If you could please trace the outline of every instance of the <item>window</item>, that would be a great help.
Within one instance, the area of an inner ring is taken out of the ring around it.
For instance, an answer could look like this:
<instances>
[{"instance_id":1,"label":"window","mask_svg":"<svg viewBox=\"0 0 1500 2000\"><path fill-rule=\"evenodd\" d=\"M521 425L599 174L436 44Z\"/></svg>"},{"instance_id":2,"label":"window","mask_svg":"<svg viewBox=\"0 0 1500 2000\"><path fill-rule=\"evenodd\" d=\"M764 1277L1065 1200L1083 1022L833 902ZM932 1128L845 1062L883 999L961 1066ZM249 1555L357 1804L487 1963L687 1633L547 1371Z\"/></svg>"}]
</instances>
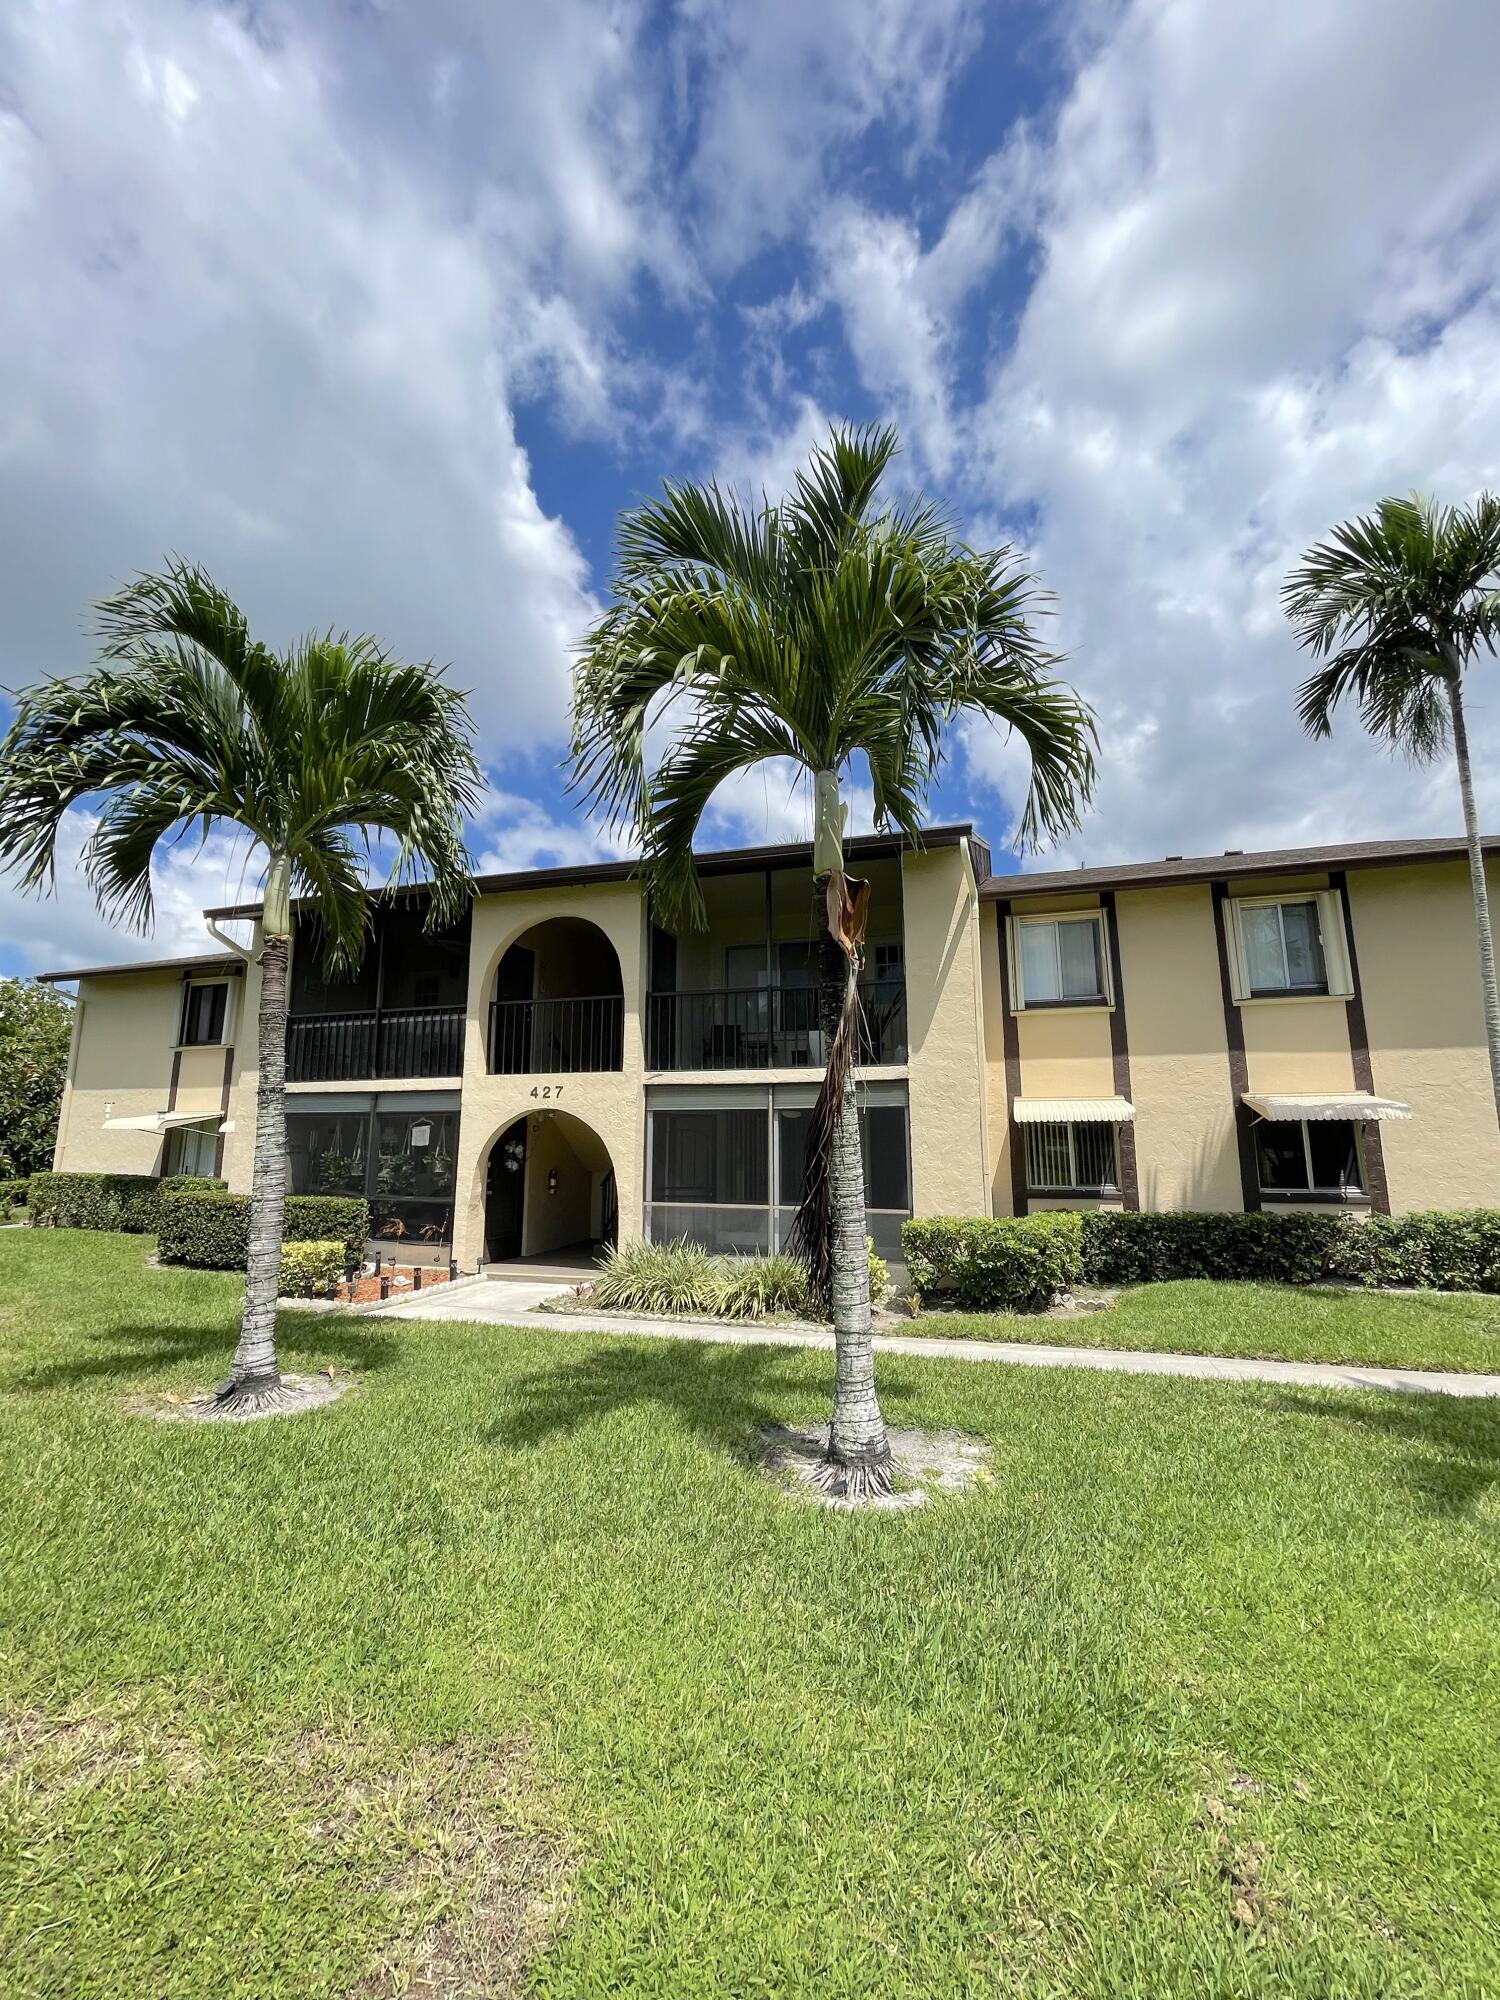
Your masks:
<instances>
[{"instance_id":1,"label":"window","mask_svg":"<svg viewBox=\"0 0 1500 2000\"><path fill-rule=\"evenodd\" d=\"M219 1045L223 1043L229 987L227 982L208 984L192 984L187 988L184 1007L182 1042L188 1046Z\"/></svg>"},{"instance_id":2,"label":"window","mask_svg":"<svg viewBox=\"0 0 1500 2000\"><path fill-rule=\"evenodd\" d=\"M1324 996L1347 997L1353 990L1348 968L1340 900L1333 891L1321 891L1293 897L1241 899L1231 898L1226 905L1227 938L1235 1000Z\"/></svg>"},{"instance_id":3,"label":"window","mask_svg":"<svg viewBox=\"0 0 1500 2000\"><path fill-rule=\"evenodd\" d=\"M1118 1187L1115 1128L1109 1123L1088 1122L1031 1124L1026 1127L1027 1187L1034 1192L1101 1192Z\"/></svg>"},{"instance_id":4,"label":"window","mask_svg":"<svg viewBox=\"0 0 1500 2000\"><path fill-rule=\"evenodd\" d=\"M163 1170L165 1174L212 1177L216 1172L218 1139L217 1121L206 1121L199 1125L175 1128L167 1133Z\"/></svg>"},{"instance_id":5,"label":"window","mask_svg":"<svg viewBox=\"0 0 1500 2000\"><path fill-rule=\"evenodd\" d=\"M372 1235L397 1242L446 1243L451 1239L459 1113L452 1103L392 1103L389 1097L372 1109L369 1098L348 1107L288 1111L286 1122L292 1193L365 1196L371 1204Z\"/></svg>"},{"instance_id":6,"label":"window","mask_svg":"<svg viewBox=\"0 0 1500 2000\"><path fill-rule=\"evenodd\" d=\"M1243 931L1249 987L1252 996L1281 992L1327 993L1327 977L1316 902L1310 900L1254 905L1243 911Z\"/></svg>"},{"instance_id":7,"label":"window","mask_svg":"<svg viewBox=\"0 0 1500 2000\"><path fill-rule=\"evenodd\" d=\"M1091 913L1075 917L1023 918L1014 921L1014 952L1013 1003L1017 1008L1106 1004L1109 996L1101 915Z\"/></svg>"},{"instance_id":8,"label":"window","mask_svg":"<svg viewBox=\"0 0 1500 2000\"><path fill-rule=\"evenodd\" d=\"M1263 1194L1292 1193L1343 1194L1363 1192L1362 1163L1356 1128L1352 1122L1343 1120L1261 1121L1254 1126L1260 1188Z\"/></svg>"},{"instance_id":9,"label":"window","mask_svg":"<svg viewBox=\"0 0 1500 2000\"><path fill-rule=\"evenodd\" d=\"M658 1243L685 1237L718 1252L762 1252L787 1246L801 1191L813 1092L808 1086L780 1086L726 1107L664 1107L649 1112L647 1235ZM911 1212L906 1103L889 1098L860 1105L866 1180L867 1228L882 1256L900 1258L900 1226Z\"/></svg>"}]
</instances>

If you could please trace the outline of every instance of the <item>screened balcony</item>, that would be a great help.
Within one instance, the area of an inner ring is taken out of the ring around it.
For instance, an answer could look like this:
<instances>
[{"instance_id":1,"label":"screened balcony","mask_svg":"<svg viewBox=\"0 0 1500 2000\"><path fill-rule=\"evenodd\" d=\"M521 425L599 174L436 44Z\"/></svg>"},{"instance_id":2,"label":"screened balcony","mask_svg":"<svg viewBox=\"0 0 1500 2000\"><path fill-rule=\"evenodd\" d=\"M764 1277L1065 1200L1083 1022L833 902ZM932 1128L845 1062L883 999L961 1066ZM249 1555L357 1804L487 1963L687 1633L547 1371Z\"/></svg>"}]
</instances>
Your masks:
<instances>
[{"instance_id":1,"label":"screened balcony","mask_svg":"<svg viewBox=\"0 0 1500 2000\"><path fill-rule=\"evenodd\" d=\"M430 934L424 929L421 904L407 900L374 911L372 932L360 969L346 979L328 980L320 962L320 940L314 922L300 916L294 947L287 1035L287 1080L294 1083L457 1077L462 1071L468 972L469 919L449 932Z\"/></svg>"},{"instance_id":2,"label":"screened balcony","mask_svg":"<svg viewBox=\"0 0 1500 2000\"><path fill-rule=\"evenodd\" d=\"M721 874L705 873L703 884L707 923L702 929L672 932L653 924L644 1026L647 1068L660 1073L708 1073L822 1069L826 1060L825 1038L819 1025L816 974L817 907L810 864L801 861ZM864 974L859 987L862 1020L859 1062L863 1066L904 1064L908 1055L901 868L897 857L877 857L864 864L872 889Z\"/></svg>"}]
</instances>

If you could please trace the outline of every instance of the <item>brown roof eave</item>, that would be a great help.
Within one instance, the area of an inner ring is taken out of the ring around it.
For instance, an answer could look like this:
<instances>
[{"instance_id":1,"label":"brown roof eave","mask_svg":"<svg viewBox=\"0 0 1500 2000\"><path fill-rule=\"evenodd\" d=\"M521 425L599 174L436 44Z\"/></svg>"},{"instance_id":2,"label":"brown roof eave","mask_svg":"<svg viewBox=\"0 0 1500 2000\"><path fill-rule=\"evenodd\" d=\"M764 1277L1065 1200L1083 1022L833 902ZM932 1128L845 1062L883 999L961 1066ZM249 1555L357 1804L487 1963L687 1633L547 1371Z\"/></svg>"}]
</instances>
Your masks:
<instances>
[{"instance_id":1,"label":"brown roof eave","mask_svg":"<svg viewBox=\"0 0 1500 2000\"><path fill-rule=\"evenodd\" d=\"M243 962L231 954L190 956L150 961L145 960L118 964L39 973L33 976L40 983L60 984L92 978L158 973L173 971L241 971Z\"/></svg>"},{"instance_id":2,"label":"brown roof eave","mask_svg":"<svg viewBox=\"0 0 1500 2000\"><path fill-rule=\"evenodd\" d=\"M628 880L639 873L638 859L484 875L475 878L475 892L479 895L574 887ZM752 868L805 866L811 860L812 844L804 842L709 852L696 857L700 874L709 875L738 872ZM901 852L904 843L898 835L876 834L851 837L845 844L850 856L870 858ZM973 833L969 822L924 829L921 841L928 847L955 846ZM255 918L261 911L260 903L209 909L203 914L214 920ZM420 897L425 892L418 886L401 893ZM373 887L369 892L373 897L383 892Z\"/></svg>"},{"instance_id":3,"label":"brown roof eave","mask_svg":"<svg viewBox=\"0 0 1500 2000\"><path fill-rule=\"evenodd\" d=\"M1220 880L1465 860L1467 846L1460 840L1435 839L1414 841L1367 842L1173 859L1151 862L990 876L980 887L981 898L990 901L1042 894L1060 895L1095 889L1201 884ZM1485 853L1500 853L1500 835L1485 835L1482 840Z\"/></svg>"}]
</instances>

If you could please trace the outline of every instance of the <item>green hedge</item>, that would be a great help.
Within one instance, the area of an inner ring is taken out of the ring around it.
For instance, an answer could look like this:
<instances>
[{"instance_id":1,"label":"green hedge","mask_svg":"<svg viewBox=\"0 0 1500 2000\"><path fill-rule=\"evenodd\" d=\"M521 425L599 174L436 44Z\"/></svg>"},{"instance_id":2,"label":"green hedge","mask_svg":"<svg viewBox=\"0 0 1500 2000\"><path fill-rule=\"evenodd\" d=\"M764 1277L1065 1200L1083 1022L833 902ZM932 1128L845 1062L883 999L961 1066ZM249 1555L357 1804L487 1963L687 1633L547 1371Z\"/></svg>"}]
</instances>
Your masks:
<instances>
[{"instance_id":1,"label":"green hedge","mask_svg":"<svg viewBox=\"0 0 1500 2000\"><path fill-rule=\"evenodd\" d=\"M340 1241L315 1240L284 1242L280 1270L280 1293L286 1297L328 1297L344 1275L346 1264L346 1245Z\"/></svg>"},{"instance_id":2,"label":"green hedge","mask_svg":"<svg viewBox=\"0 0 1500 2000\"><path fill-rule=\"evenodd\" d=\"M157 1229L162 1192L171 1188L213 1190L222 1189L225 1183L214 1179L177 1176L164 1181L151 1175L41 1172L30 1176L25 1198L33 1225L145 1233Z\"/></svg>"},{"instance_id":3,"label":"green hedge","mask_svg":"<svg viewBox=\"0 0 1500 2000\"><path fill-rule=\"evenodd\" d=\"M27 1177L0 1179L0 1216L13 1209L25 1205L28 1195L29 1181Z\"/></svg>"},{"instance_id":4,"label":"green hedge","mask_svg":"<svg viewBox=\"0 0 1500 2000\"><path fill-rule=\"evenodd\" d=\"M1500 1210L1481 1209L1466 1211L1422 1211L1395 1217L1372 1215L1361 1224L1350 1224L1331 1274L1378 1286L1408 1286L1445 1290L1500 1292Z\"/></svg>"},{"instance_id":5,"label":"green hedge","mask_svg":"<svg viewBox=\"0 0 1500 2000\"><path fill-rule=\"evenodd\" d=\"M927 1218L910 1220L902 1225L903 1254L912 1290L927 1304L982 1311L1040 1312L1081 1279L1079 1215L1060 1211L1023 1218Z\"/></svg>"},{"instance_id":6,"label":"green hedge","mask_svg":"<svg viewBox=\"0 0 1500 2000\"><path fill-rule=\"evenodd\" d=\"M1082 1273L1089 1284L1117 1285L1190 1278L1246 1280L1292 1284L1314 1283L1339 1273L1346 1239L1364 1227L1342 1211L1302 1213L1092 1212L1082 1215Z\"/></svg>"},{"instance_id":7,"label":"green hedge","mask_svg":"<svg viewBox=\"0 0 1500 2000\"><path fill-rule=\"evenodd\" d=\"M182 1192L162 1199L157 1248L161 1261L215 1269L244 1269L248 1258L249 1196L208 1192ZM369 1205L364 1199L332 1196L294 1196L287 1198L283 1242L337 1241L345 1261L361 1262L370 1226Z\"/></svg>"}]
</instances>

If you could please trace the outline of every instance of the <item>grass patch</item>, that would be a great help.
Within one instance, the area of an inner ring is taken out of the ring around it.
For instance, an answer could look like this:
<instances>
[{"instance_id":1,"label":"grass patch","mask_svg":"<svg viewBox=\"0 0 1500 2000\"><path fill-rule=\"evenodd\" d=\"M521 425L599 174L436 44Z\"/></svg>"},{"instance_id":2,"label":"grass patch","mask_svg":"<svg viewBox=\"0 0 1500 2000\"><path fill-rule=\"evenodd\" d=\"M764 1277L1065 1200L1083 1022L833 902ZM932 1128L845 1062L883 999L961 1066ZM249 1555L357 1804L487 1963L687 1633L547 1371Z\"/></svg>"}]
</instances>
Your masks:
<instances>
[{"instance_id":1,"label":"grass patch","mask_svg":"<svg viewBox=\"0 0 1500 2000\"><path fill-rule=\"evenodd\" d=\"M1331 1362L1471 1372L1500 1372L1500 1298L1477 1294L1398 1294L1356 1291L1332 1286L1294 1287L1184 1279L1125 1289L1112 1309L1065 1319L1009 1314L926 1311L899 1331L923 1335L1135 1350Z\"/></svg>"},{"instance_id":2,"label":"grass patch","mask_svg":"<svg viewBox=\"0 0 1500 2000\"><path fill-rule=\"evenodd\" d=\"M827 1408L832 1358L819 1352L321 1316L282 1321L289 1368L353 1367L354 1392L296 1422L217 1428L142 1423L121 1411L129 1394L203 1387L228 1358L239 1287L229 1276L143 1269L141 1239L59 1232L0 1236L0 1688L21 1761L0 1771L0 1990L36 2000L379 1995L434 1964L462 1991L463 1957L494 1883L509 1947L490 1988L570 2000L619 1995L1042 1996L1442 1996L1500 1990L1500 1686L1496 1682L1500 1421L1490 1405L880 1358L890 1421L988 1443L993 1477L979 1491L883 1520L791 1507L735 1455L767 1423L804 1424ZM477 1878L461 1860L477 1840L502 1852Z\"/></svg>"}]
</instances>

